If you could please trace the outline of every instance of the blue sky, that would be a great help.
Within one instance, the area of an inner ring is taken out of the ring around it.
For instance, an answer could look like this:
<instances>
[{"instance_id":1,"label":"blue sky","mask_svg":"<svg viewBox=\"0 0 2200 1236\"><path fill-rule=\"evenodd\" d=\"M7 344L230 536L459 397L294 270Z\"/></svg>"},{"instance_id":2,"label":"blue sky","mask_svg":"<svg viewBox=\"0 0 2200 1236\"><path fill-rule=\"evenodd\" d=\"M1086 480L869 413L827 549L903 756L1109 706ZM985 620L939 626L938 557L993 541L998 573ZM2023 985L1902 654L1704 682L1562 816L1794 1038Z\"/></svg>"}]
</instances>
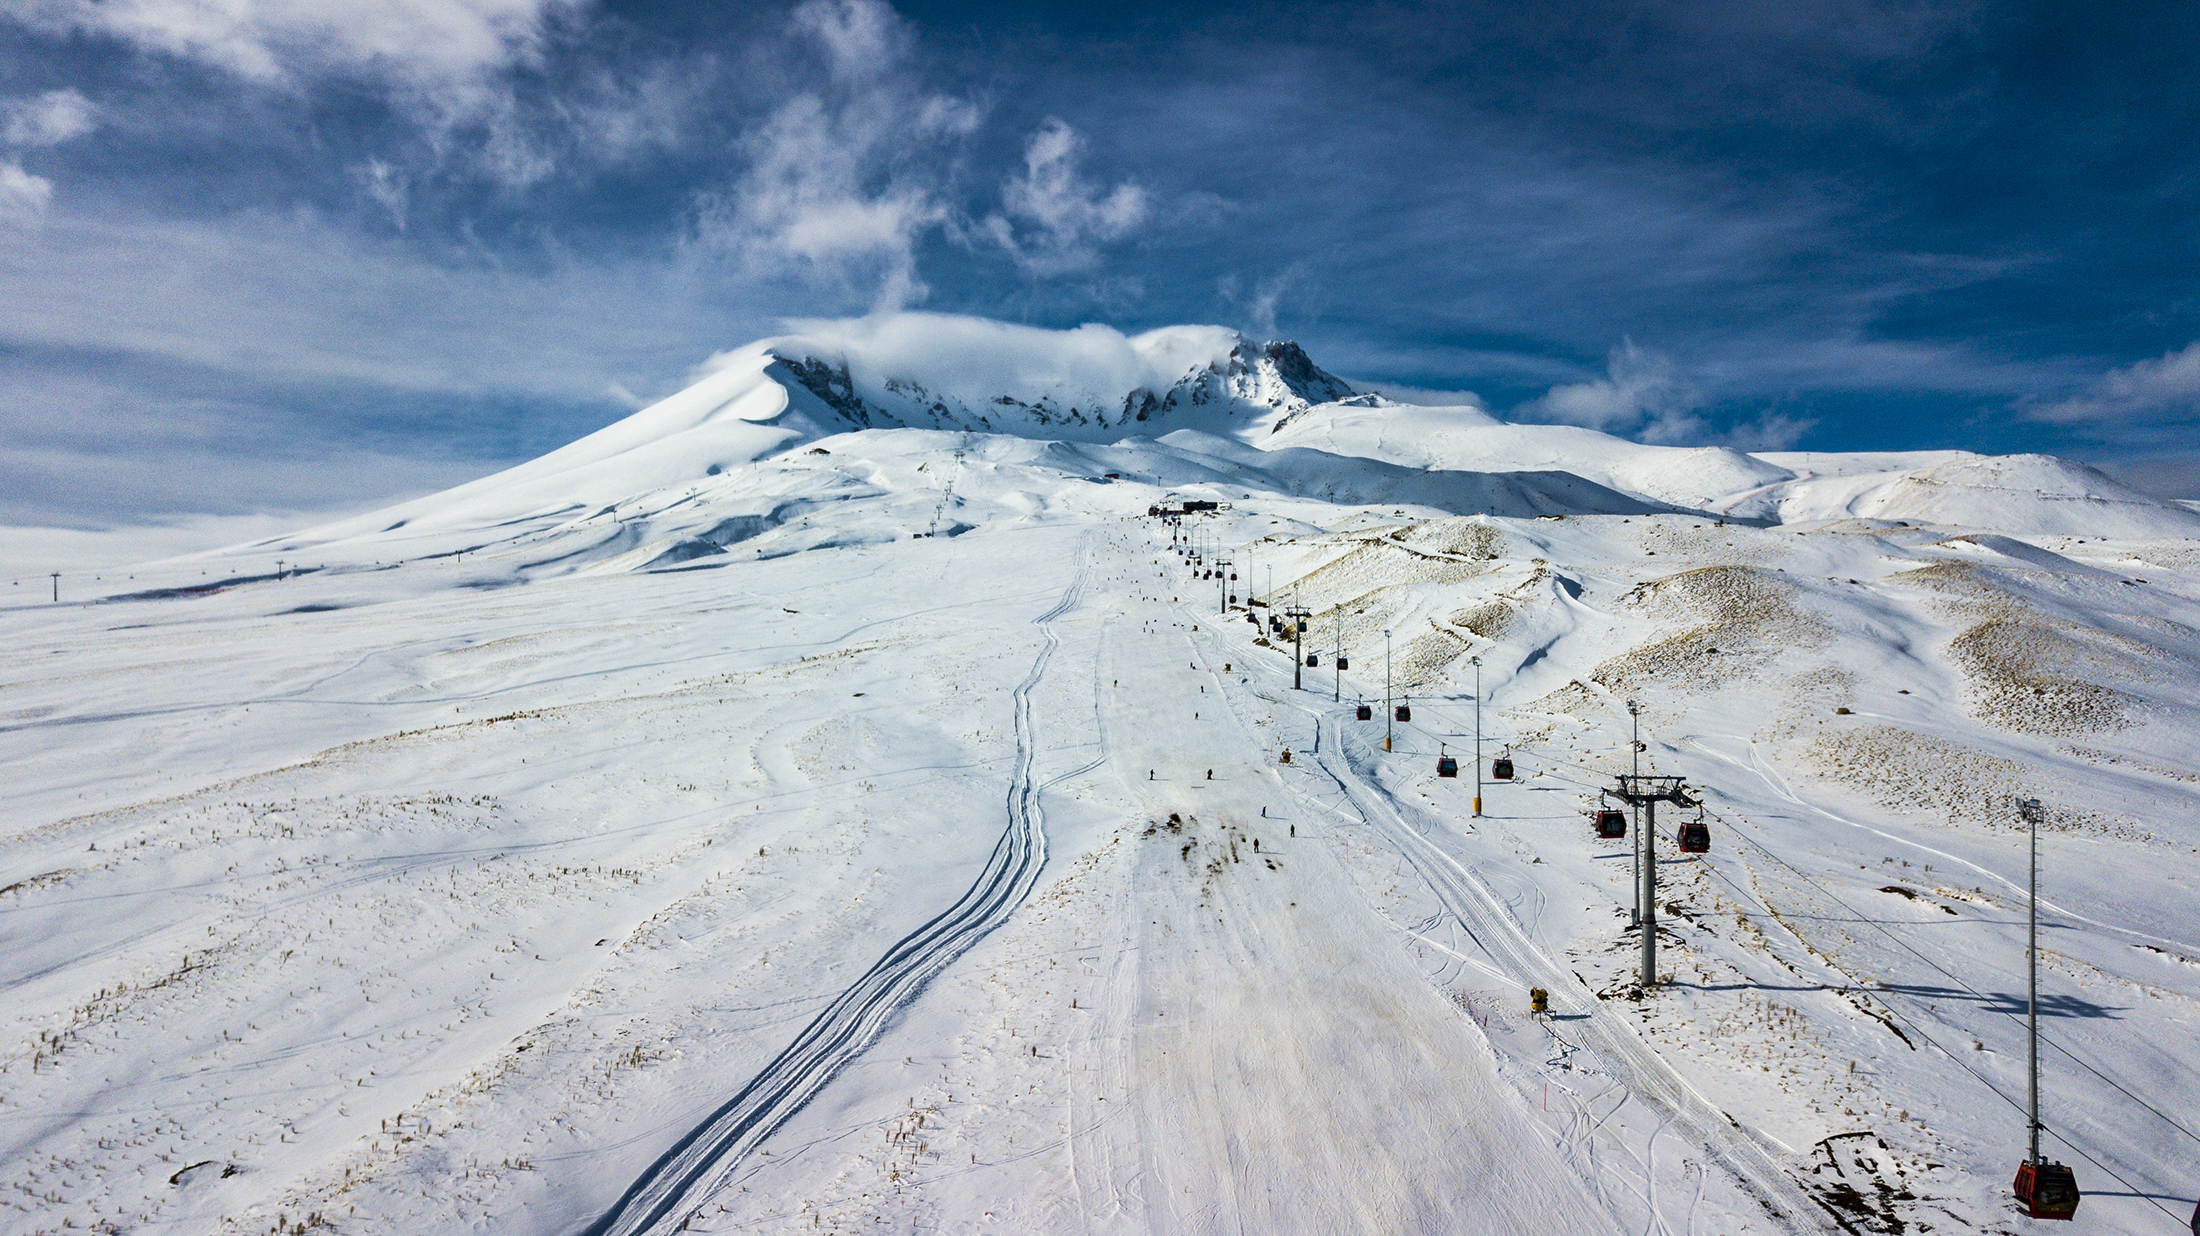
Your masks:
<instances>
[{"instance_id":1,"label":"blue sky","mask_svg":"<svg viewBox=\"0 0 2200 1236\"><path fill-rule=\"evenodd\" d=\"M18 0L0 20L0 521L80 524L352 505L456 482L569 440L679 386L698 362L794 318L916 307L1050 325L1215 322L1300 341L1333 372L1425 401L1466 391L1502 415L1583 422L1649 440L1828 449L2041 450L2116 465L2166 491L2200 494L2200 91L2200 11L2189 5L1645 3L1066 6L809 0L793 6L563 0Z\"/></svg>"}]
</instances>

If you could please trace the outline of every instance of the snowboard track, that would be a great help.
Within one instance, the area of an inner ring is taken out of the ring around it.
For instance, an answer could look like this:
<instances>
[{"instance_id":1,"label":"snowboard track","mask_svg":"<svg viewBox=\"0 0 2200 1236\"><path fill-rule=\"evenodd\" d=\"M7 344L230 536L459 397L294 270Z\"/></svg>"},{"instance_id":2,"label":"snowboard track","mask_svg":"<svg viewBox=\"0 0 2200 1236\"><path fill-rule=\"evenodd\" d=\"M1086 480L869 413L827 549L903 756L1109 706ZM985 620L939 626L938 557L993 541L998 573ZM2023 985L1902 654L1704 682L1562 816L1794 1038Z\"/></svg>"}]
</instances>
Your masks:
<instances>
[{"instance_id":1,"label":"snowboard track","mask_svg":"<svg viewBox=\"0 0 2200 1236\"><path fill-rule=\"evenodd\" d=\"M976 881L954 904L894 944L746 1085L651 1164L601 1217L578 1231L577 1236L649 1236L674 1230L716 1193L747 1156L869 1048L893 1017L919 996L929 982L971 946L1005 922L1030 894L1048 857L1039 786L1032 781L1036 749L1029 697L1061 642L1051 623L1078 605L1092 569L1088 541L1080 549L1078 573L1054 606L1031 621L1040 627L1045 641L1027 675L1012 693L1016 748L1014 770L1006 799L1007 824Z\"/></svg>"}]
</instances>

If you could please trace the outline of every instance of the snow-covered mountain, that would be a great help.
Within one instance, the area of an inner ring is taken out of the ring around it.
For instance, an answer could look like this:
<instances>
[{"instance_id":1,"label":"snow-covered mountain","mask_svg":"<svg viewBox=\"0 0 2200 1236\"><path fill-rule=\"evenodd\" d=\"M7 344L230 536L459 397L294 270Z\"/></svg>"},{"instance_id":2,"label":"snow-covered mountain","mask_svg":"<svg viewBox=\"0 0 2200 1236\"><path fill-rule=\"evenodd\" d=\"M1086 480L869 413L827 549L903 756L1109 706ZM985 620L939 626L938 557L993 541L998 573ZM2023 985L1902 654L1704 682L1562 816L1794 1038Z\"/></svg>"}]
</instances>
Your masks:
<instances>
[{"instance_id":1,"label":"snow-covered mountain","mask_svg":"<svg viewBox=\"0 0 2200 1236\"><path fill-rule=\"evenodd\" d=\"M2183 1221L2200 1084L2182 1057L2199 996L2200 515L2046 456L1688 450L1357 393L1295 347L1208 327L1054 332L934 315L798 326L713 359L687 389L537 460L367 517L85 579L17 581L0 613L0 991L0 1231L681 1232L2009 1231L2008 1174L2022 1147L2025 840L2016 802L2038 802L2047 1145L2092 1188L2073 1231L2134 1232ZM1589 827L1618 773L1682 776L1711 848L1679 853L1674 805L1658 808L1657 981L1642 986L1631 845ZM1192 498L1214 509L1170 523L1148 514Z\"/></svg>"}]
</instances>

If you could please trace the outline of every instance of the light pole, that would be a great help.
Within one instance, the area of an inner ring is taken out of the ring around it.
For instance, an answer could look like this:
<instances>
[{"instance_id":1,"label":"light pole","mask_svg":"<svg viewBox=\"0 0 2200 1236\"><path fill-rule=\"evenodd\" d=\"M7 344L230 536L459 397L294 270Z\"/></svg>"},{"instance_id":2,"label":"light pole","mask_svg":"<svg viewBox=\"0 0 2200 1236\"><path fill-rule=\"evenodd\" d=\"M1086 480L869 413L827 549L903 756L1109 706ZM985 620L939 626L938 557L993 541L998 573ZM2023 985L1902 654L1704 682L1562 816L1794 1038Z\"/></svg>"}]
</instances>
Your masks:
<instances>
[{"instance_id":1,"label":"light pole","mask_svg":"<svg viewBox=\"0 0 2200 1236\"><path fill-rule=\"evenodd\" d=\"M1384 748L1386 752L1392 751L1392 725L1395 715L1395 710L1392 703L1391 670L1391 631L1387 628L1383 631L1385 639L1385 712L1386 728Z\"/></svg>"},{"instance_id":2,"label":"light pole","mask_svg":"<svg viewBox=\"0 0 2200 1236\"><path fill-rule=\"evenodd\" d=\"M1476 655L1472 659L1476 674L1475 711L1475 751L1476 785L1473 801L1473 815L1479 818L1482 814L1482 791L1483 779L1481 734L1480 730L1482 697L1481 664L1480 656Z\"/></svg>"}]
</instances>

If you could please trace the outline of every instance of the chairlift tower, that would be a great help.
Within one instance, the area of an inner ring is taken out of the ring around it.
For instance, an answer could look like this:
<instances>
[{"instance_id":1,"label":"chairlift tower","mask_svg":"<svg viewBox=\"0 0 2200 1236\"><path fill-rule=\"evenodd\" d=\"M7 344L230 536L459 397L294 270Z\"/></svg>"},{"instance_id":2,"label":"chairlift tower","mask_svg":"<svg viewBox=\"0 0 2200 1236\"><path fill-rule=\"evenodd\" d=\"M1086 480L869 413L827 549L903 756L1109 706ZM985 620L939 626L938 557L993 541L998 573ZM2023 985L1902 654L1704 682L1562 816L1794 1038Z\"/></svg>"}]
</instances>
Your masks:
<instances>
[{"instance_id":1,"label":"chairlift tower","mask_svg":"<svg viewBox=\"0 0 2200 1236\"><path fill-rule=\"evenodd\" d=\"M1308 611L1295 604L1285 610L1285 617L1291 628L1294 652L1294 689L1303 689L1303 670L1304 666L1303 639L1310 615Z\"/></svg>"},{"instance_id":2,"label":"chairlift tower","mask_svg":"<svg viewBox=\"0 0 2200 1236\"><path fill-rule=\"evenodd\" d=\"M1475 696L1475 791L1472 802L1472 815L1477 818L1482 815L1482 800L1483 778L1481 731L1482 692L1481 658L1476 654L1472 659L1476 677Z\"/></svg>"},{"instance_id":3,"label":"chairlift tower","mask_svg":"<svg viewBox=\"0 0 2200 1236\"><path fill-rule=\"evenodd\" d=\"M2027 1027L2028 1031L2028 1152L2017 1173L2014 1186L2015 1198L2029 1217L2067 1220L2073 1218L2081 1196L2074 1174L2065 1164L2047 1162L2041 1154L2037 1006L2037 914L2038 828L2043 812L2040 800L2027 798L2018 803L2020 815L2027 825L2029 838L2028 921L2027 967L2028 971Z\"/></svg>"},{"instance_id":4,"label":"chairlift tower","mask_svg":"<svg viewBox=\"0 0 2200 1236\"><path fill-rule=\"evenodd\" d=\"M937 529L946 508L953 499L954 488L959 476L966 453L965 447L959 447L953 452L954 466L935 507L927 534L927 538L936 536Z\"/></svg>"},{"instance_id":5,"label":"chairlift tower","mask_svg":"<svg viewBox=\"0 0 2200 1236\"><path fill-rule=\"evenodd\" d=\"M1235 562L1229 557L1218 557L1214 564L1215 573L1218 585L1218 613L1226 616L1229 611L1229 591L1230 569Z\"/></svg>"},{"instance_id":6,"label":"chairlift tower","mask_svg":"<svg viewBox=\"0 0 2200 1236\"><path fill-rule=\"evenodd\" d=\"M1383 632L1385 640L1385 730L1384 751L1392 751L1393 723L1395 712L1392 700L1392 679L1391 630L1387 628Z\"/></svg>"},{"instance_id":7,"label":"chairlift tower","mask_svg":"<svg viewBox=\"0 0 2200 1236\"><path fill-rule=\"evenodd\" d=\"M1335 645L1332 658L1333 678L1333 702L1341 702L1341 675L1344 662L1344 646L1342 642L1342 603L1340 602L1333 611L1335 618Z\"/></svg>"},{"instance_id":8,"label":"chairlift tower","mask_svg":"<svg viewBox=\"0 0 2200 1236\"><path fill-rule=\"evenodd\" d=\"M1684 808L1699 805L1687 792L1684 779L1679 776L1622 774L1619 789L1604 791L1605 796L1622 799L1643 810L1638 835L1640 874L1637 888L1639 928L1642 940L1640 985L1645 991L1656 985L1656 902L1655 805L1663 800Z\"/></svg>"}]
</instances>

